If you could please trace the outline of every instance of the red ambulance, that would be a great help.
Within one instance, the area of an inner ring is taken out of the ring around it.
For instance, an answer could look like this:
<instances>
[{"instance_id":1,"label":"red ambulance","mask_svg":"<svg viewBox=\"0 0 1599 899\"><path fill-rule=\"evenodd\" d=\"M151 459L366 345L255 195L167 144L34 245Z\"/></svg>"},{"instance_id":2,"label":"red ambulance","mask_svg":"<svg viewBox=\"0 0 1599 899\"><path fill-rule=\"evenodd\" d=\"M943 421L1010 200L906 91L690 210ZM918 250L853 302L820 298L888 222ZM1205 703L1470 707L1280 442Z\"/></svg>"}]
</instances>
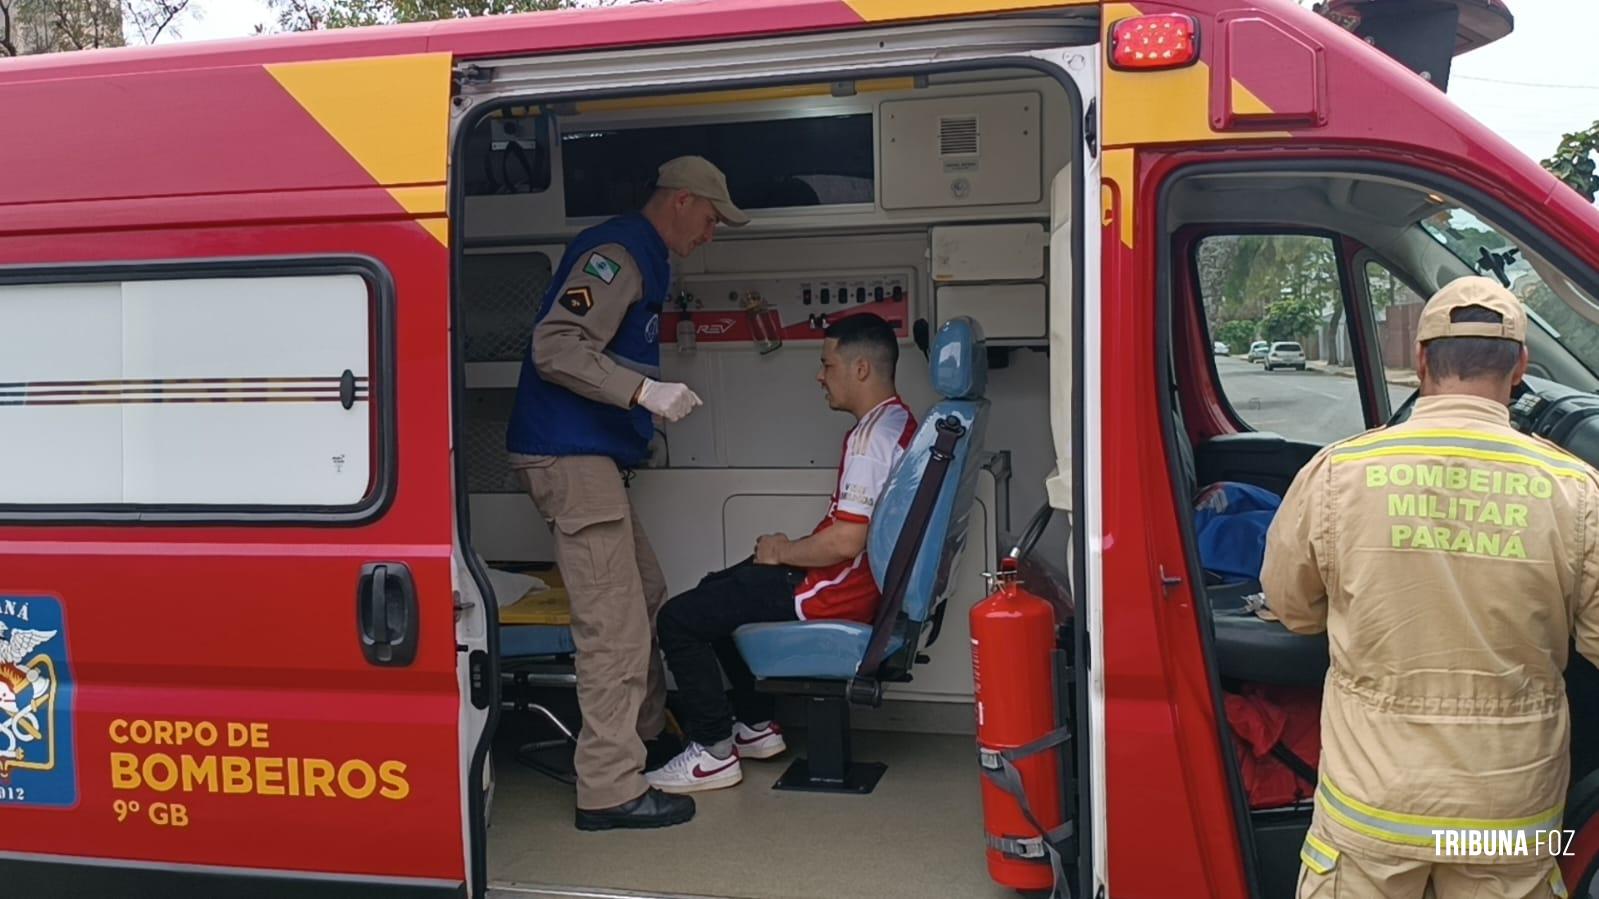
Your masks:
<instances>
[{"instance_id":1,"label":"red ambulance","mask_svg":"<svg viewBox=\"0 0 1599 899\"><path fill-rule=\"evenodd\" d=\"M0 820L0 892L7 896L1005 896L987 874L967 614L1011 548L1066 585L1054 703L1071 734L1054 799L1072 823L1058 888L1080 897L1277 897L1291 890L1310 805L1251 809L1223 707L1247 686L1316 686L1326 671L1326 646L1240 619L1251 578L1216 572L1194 523L1202 487L1237 481L1280 493L1318 447L1402 412L1419 299L1465 273L1501 276L1537 315L1518 423L1599 462L1599 211L1456 106L1444 92L1452 59L1511 31L1501 0L1336 0L1321 14L1287 0L681 0L677 2L13 59L0 62ZM662 365L707 401L696 415L661 430L657 455L629 487L675 592L740 557L755 533L807 530L825 505L844 421L827 413L810 383L825 321L872 310L903 335L899 389L918 414L952 395L930 376L948 321L975 322L988 382L959 396L989 410L961 545L895 676L854 712L855 750L889 767L865 797L771 791L753 761L740 788L703 797L693 823L653 833L578 834L566 785L516 763L528 706L501 695L526 654L559 668L571 645L513 650L529 576L555 584L548 531L506 470L503 434L534 307L567 240L640 200L661 157L686 151L716 160L755 221L677 262ZM1599 673L1574 657L1569 677L1575 720L1564 876L1573 896L1599 896ZM1246 357L1255 338L1299 346L1309 371L1264 372ZM1017 538L1037 508L1055 509L1052 525ZM751 296L767 304L759 347L752 340Z\"/></svg>"}]
</instances>

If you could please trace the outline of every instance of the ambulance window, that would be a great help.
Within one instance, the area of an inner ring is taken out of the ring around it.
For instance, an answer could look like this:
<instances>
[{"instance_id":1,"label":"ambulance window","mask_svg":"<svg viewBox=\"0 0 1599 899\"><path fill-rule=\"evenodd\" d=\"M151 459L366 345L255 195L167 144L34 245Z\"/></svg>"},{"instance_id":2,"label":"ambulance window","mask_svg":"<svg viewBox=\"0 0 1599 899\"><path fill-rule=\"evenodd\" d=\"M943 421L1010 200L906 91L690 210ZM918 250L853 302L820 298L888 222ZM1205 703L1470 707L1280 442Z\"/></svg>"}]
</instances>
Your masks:
<instances>
[{"instance_id":1,"label":"ambulance window","mask_svg":"<svg viewBox=\"0 0 1599 899\"><path fill-rule=\"evenodd\" d=\"M0 505L122 507L225 511L259 507L330 512L363 507L375 493L375 451L381 442L373 398L374 324L383 320L367 276L329 265L327 274L127 278L49 283L0 283L0 435Z\"/></svg>"},{"instance_id":2,"label":"ambulance window","mask_svg":"<svg viewBox=\"0 0 1599 899\"><path fill-rule=\"evenodd\" d=\"M1421 311L1426 299L1415 292L1380 262L1367 262L1364 273L1368 293L1376 322L1376 334L1383 366L1389 385L1393 408L1397 408L1410 389L1406 384L1414 380L1416 368L1416 335Z\"/></svg>"},{"instance_id":3,"label":"ambulance window","mask_svg":"<svg viewBox=\"0 0 1599 899\"><path fill-rule=\"evenodd\" d=\"M1522 300L1534 325L1578 360L1588 373L1599 373L1599 301L1530 248L1466 208L1447 208L1417 223L1426 233L1453 253L1475 273L1496 278ZM1584 378L1570 386L1576 386L1590 379Z\"/></svg>"},{"instance_id":4,"label":"ambulance window","mask_svg":"<svg viewBox=\"0 0 1599 899\"><path fill-rule=\"evenodd\" d=\"M615 129L572 129L562 134L562 164L567 216L576 218L612 215L639 208L648 197L660 164L681 154L706 156L726 173L732 199L745 209L870 204L875 198L873 121L870 113L757 121Z\"/></svg>"},{"instance_id":5,"label":"ambulance window","mask_svg":"<svg viewBox=\"0 0 1599 899\"><path fill-rule=\"evenodd\" d=\"M1198 242L1194 262L1223 399L1248 429L1278 433L1288 439L1324 444L1364 430L1366 425L1353 367L1336 246L1330 237L1289 233L1208 236ZM1298 343L1298 353L1283 347L1282 343Z\"/></svg>"}]
</instances>

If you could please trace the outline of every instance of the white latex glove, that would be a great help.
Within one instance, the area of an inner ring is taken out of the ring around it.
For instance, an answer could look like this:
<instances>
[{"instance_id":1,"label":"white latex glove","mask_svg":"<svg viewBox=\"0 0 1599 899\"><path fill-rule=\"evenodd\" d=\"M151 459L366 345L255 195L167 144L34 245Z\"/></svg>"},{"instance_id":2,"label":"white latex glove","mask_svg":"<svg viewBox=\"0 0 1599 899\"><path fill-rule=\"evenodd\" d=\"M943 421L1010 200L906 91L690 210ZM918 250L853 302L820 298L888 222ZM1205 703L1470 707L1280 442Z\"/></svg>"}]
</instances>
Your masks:
<instances>
[{"instance_id":1,"label":"white latex glove","mask_svg":"<svg viewBox=\"0 0 1599 899\"><path fill-rule=\"evenodd\" d=\"M643 382L639 393L638 404L669 422L675 422L684 418L696 407L702 404L701 400L692 390L682 383L656 381L646 378Z\"/></svg>"}]
</instances>

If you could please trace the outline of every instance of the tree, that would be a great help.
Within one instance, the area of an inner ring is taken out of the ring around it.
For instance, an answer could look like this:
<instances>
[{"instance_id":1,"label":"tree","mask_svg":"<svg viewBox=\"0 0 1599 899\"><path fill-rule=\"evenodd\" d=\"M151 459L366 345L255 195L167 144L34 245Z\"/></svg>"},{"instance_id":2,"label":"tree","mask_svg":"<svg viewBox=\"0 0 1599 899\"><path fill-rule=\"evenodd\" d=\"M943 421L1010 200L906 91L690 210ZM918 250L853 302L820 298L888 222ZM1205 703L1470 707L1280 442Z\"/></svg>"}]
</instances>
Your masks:
<instances>
[{"instance_id":1,"label":"tree","mask_svg":"<svg viewBox=\"0 0 1599 899\"><path fill-rule=\"evenodd\" d=\"M270 5L279 15L279 27L289 31L302 31L421 21L568 8L577 5L576 0L270 0Z\"/></svg>"},{"instance_id":2,"label":"tree","mask_svg":"<svg viewBox=\"0 0 1599 899\"><path fill-rule=\"evenodd\" d=\"M143 43L152 43L164 32L170 30L190 5L191 0L0 0L0 57L122 46L129 30Z\"/></svg>"},{"instance_id":3,"label":"tree","mask_svg":"<svg viewBox=\"0 0 1599 899\"><path fill-rule=\"evenodd\" d=\"M1599 155L1599 120L1586 130L1565 135L1553 156L1542 161L1542 166L1591 202L1595 201L1599 188L1599 179L1596 175L1596 159Z\"/></svg>"},{"instance_id":4,"label":"tree","mask_svg":"<svg viewBox=\"0 0 1599 899\"><path fill-rule=\"evenodd\" d=\"M132 28L142 44L153 44L166 31L177 33L176 23L190 8L192 0L140 0L133 2L122 0L123 15L125 28Z\"/></svg>"},{"instance_id":5,"label":"tree","mask_svg":"<svg viewBox=\"0 0 1599 899\"><path fill-rule=\"evenodd\" d=\"M10 56L67 51L98 47L121 46L124 42L121 4L116 0L0 0L0 53Z\"/></svg>"},{"instance_id":6,"label":"tree","mask_svg":"<svg viewBox=\"0 0 1599 899\"><path fill-rule=\"evenodd\" d=\"M1259 332L1259 323L1251 319L1239 319L1226 322L1215 329L1213 335L1214 339L1227 345L1230 353L1237 353L1248 348Z\"/></svg>"},{"instance_id":7,"label":"tree","mask_svg":"<svg viewBox=\"0 0 1599 899\"><path fill-rule=\"evenodd\" d=\"M1299 341L1305 335L1315 332L1324 320L1323 311L1325 307L1323 301L1317 298L1304 296L1285 296L1270 305L1260 327L1265 339L1271 341Z\"/></svg>"}]
</instances>

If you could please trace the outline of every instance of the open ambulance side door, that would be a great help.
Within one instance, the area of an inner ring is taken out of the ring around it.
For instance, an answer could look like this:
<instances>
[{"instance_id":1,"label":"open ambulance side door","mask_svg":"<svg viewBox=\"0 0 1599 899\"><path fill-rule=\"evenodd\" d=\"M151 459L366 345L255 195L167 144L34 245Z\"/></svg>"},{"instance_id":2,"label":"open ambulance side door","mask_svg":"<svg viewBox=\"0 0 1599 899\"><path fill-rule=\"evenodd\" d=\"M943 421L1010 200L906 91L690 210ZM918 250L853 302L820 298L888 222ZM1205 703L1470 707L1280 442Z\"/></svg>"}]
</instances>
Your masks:
<instances>
[{"instance_id":1,"label":"open ambulance side door","mask_svg":"<svg viewBox=\"0 0 1599 899\"><path fill-rule=\"evenodd\" d=\"M1078 852L1071 895L1093 895L1104 871L1103 764L1104 684L1093 656L1099 643L1098 619L1104 602L1098 572L1090 572L1098 557L1086 548L1101 519L1100 499L1083 488L1096 480L1100 457L1096 449L1101 419L1100 397L1094 395L1099 357L1096 335L1100 327L1101 228L1087 218L1098 204L1101 187L1099 46L1083 46L1042 51L1035 54L1071 80L1083 116L1075 136L1081 147L1074 164L1059 170L1050 181L1048 338L1049 342L1051 439L1056 463L1045 480L1047 500L1051 508L1065 513L1069 529L1066 564L1074 609L1071 696L1056 697L1073 729L1068 765L1082 774L1075 784L1067 779L1066 813L1074 823Z\"/></svg>"}]
</instances>

